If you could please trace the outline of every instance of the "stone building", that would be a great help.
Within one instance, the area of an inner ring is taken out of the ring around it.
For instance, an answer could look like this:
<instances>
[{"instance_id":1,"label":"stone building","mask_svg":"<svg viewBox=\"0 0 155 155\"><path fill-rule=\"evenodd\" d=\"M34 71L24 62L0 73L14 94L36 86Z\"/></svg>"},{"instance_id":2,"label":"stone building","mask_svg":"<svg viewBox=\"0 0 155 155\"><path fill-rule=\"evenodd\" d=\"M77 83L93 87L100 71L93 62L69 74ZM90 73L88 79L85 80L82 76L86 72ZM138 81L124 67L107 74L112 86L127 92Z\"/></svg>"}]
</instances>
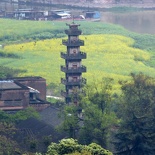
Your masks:
<instances>
[{"instance_id":1,"label":"stone building","mask_svg":"<svg viewBox=\"0 0 155 155\"><path fill-rule=\"evenodd\" d=\"M17 77L19 78L1 79L0 80L0 110L20 110L30 106L34 107L37 110L41 110L49 106L49 104L46 100L46 81L44 78L40 77Z\"/></svg>"}]
</instances>

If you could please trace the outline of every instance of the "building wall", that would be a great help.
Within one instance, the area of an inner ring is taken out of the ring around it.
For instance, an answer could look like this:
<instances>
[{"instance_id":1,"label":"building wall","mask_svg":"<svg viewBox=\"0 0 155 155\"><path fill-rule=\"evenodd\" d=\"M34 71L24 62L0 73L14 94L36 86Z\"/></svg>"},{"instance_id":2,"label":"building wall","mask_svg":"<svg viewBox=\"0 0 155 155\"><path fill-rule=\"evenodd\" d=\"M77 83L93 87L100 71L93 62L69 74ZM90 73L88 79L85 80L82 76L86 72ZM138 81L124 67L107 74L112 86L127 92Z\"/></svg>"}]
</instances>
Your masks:
<instances>
[{"instance_id":1,"label":"building wall","mask_svg":"<svg viewBox=\"0 0 155 155\"><path fill-rule=\"evenodd\" d=\"M29 104L29 91L27 88L26 90L22 89L17 90L13 89L11 90L5 90L1 91L0 100L0 110L3 107L22 107L24 108L28 106Z\"/></svg>"},{"instance_id":2,"label":"building wall","mask_svg":"<svg viewBox=\"0 0 155 155\"><path fill-rule=\"evenodd\" d=\"M46 81L44 78L38 77L16 77L18 78L8 79L2 80L3 84L3 89L1 86L0 91L0 110L18 110L23 109L29 106L31 106L35 108L37 110L41 110L49 106L49 104L46 100ZM28 86L40 92L39 95L39 97L35 100L30 99L30 91L31 91L28 87ZM14 81L9 83L10 82L5 83L6 80Z\"/></svg>"},{"instance_id":3,"label":"building wall","mask_svg":"<svg viewBox=\"0 0 155 155\"><path fill-rule=\"evenodd\" d=\"M38 77L29 77L27 78L18 78L14 80L16 80L20 83L26 86L27 86L31 87L39 91L40 92L39 97L40 99L45 100L46 100L46 80L44 78Z\"/></svg>"}]
</instances>

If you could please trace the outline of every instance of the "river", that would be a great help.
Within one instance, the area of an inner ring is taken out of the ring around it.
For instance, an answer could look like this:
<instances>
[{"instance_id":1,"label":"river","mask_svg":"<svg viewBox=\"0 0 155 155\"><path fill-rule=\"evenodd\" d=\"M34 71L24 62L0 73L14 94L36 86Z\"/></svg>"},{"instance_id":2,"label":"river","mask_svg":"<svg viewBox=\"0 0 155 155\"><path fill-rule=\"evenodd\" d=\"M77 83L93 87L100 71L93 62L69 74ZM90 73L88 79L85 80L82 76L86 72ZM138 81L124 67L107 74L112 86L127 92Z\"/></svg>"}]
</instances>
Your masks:
<instances>
[{"instance_id":1,"label":"river","mask_svg":"<svg viewBox=\"0 0 155 155\"><path fill-rule=\"evenodd\" d=\"M139 11L135 12L121 13L103 12L101 14L101 21L109 23L117 24L122 26L127 29L134 32L141 33L155 34L155 10L151 11L153 10L149 11L148 10L146 11Z\"/></svg>"}]
</instances>

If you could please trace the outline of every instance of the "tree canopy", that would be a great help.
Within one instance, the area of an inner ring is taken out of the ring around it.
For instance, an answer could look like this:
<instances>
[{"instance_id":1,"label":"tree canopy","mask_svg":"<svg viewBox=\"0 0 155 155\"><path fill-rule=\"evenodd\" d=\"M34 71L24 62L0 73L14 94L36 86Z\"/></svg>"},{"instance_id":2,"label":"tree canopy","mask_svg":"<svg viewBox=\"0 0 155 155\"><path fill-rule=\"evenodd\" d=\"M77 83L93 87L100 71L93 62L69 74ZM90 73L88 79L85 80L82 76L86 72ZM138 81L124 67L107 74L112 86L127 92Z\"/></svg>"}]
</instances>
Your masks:
<instances>
[{"instance_id":1,"label":"tree canopy","mask_svg":"<svg viewBox=\"0 0 155 155\"><path fill-rule=\"evenodd\" d=\"M79 144L77 140L71 138L69 139L62 139L58 144L54 143L51 143L48 148L46 155L65 155L69 154L71 155L75 155L81 153L79 154L92 155L111 155L113 154L109 151L103 148L99 145L94 143L92 143L88 145L83 145Z\"/></svg>"},{"instance_id":2,"label":"tree canopy","mask_svg":"<svg viewBox=\"0 0 155 155\"><path fill-rule=\"evenodd\" d=\"M66 106L61 114L62 115L63 114L64 121L61 127L61 129L62 129L68 133L68 137L72 138L76 138L82 144L87 144L87 145L93 142L94 142L101 145L102 147L106 147L109 140L108 139L109 133L111 128L113 124L117 123L117 119L115 114L113 111L111 102L112 98L112 88L113 80L108 78L104 78L103 81L99 82L94 81L94 85L91 86L87 85L83 93L79 98L79 105L77 106L74 105ZM82 113L82 118L81 116Z\"/></svg>"},{"instance_id":3,"label":"tree canopy","mask_svg":"<svg viewBox=\"0 0 155 155\"><path fill-rule=\"evenodd\" d=\"M147 76L141 73L139 74L133 74L131 75L132 79L132 81L127 81L129 82L122 83L122 89L123 95L122 93L120 108L119 113L121 113L121 122L115 136L116 139L114 143L116 148L117 154L134 155L153 155L155 151L155 79Z\"/></svg>"}]
</instances>

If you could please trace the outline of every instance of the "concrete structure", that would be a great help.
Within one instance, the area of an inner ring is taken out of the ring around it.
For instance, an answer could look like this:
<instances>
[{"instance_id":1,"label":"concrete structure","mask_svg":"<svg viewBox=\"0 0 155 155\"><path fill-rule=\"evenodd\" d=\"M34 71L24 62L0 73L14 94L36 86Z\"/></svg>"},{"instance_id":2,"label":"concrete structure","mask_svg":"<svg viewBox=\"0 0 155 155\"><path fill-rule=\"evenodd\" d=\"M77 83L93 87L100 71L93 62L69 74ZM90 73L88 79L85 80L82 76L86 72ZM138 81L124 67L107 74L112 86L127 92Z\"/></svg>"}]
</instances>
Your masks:
<instances>
[{"instance_id":1,"label":"concrete structure","mask_svg":"<svg viewBox=\"0 0 155 155\"><path fill-rule=\"evenodd\" d=\"M86 84L86 79L82 78L82 73L85 72L86 72L86 67L82 65L82 59L86 59L86 53L80 51L80 46L84 46L84 41L79 39L79 35L81 35L82 31L78 29L78 24L73 23L71 24L66 24L70 27L69 28L68 30L65 30L65 32L68 36L68 39L66 40L62 40L63 46L64 44L67 48L67 52L65 53L61 52L61 56L64 60L65 58L65 66L61 66L61 71L65 73L65 78L61 78L61 83L65 85L65 92L62 91L62 96L64 96L67 104L70 103L78 104L78 95L81 91L81 87L85 84Z\"/></svg>"},{"instance_id":2,"label":"concrete structure","mask_svg":"<svg viewBox=\"0 0 155 155\"><path fill-rule=\"evenodd\" d=\"M40 77L18 77L20 78L1 79L0 82L0 110L20 110L25 108L29 106L36 108L36 110L41 110L49 106L49 104L46 100L46 80Z\"/></svg>"}]
</instances>

